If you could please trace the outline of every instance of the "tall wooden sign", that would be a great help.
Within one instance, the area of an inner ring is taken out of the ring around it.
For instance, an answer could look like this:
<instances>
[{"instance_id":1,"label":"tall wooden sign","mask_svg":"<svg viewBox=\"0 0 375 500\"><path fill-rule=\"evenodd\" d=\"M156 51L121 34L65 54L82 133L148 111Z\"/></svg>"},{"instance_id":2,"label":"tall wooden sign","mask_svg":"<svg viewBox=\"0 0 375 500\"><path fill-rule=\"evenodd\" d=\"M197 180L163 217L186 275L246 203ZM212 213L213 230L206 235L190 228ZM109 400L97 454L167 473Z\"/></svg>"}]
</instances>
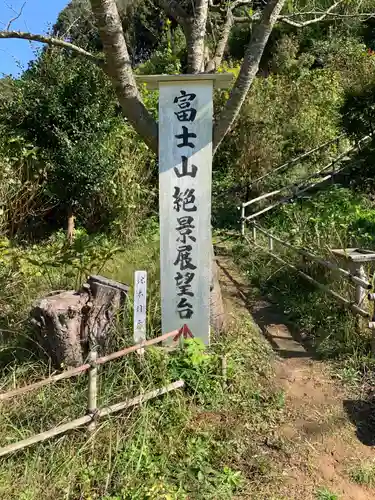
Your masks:
<instances>
[{"instance_id":1,"label":"tall wooden sign","mask_svg":"<svg viewBox=\"0 0 375 500\"><path fill-rule=\"evenodd\" d=\"M160 243L162 329L164 333L180 329L181 335L176 336L175 341L180 337L196 337L202 339L205 344L209 344L210 292L211 262L211 198L212 156L213 86L227 87L233 75L206 75L184 75L143 76L139 79L159 88L159 181Z\"/></svg>"},{"instance_id":2,"label":"tall wooden sign","mask_svg":"<svg viewBox=\"0 0 375 500\"><path fill-rule=\"evenodd\" d=\"M200 338L207 344L209 340L209 304L211 261L211 188L212 166L212 123L213 111L212 104L213 84L209 81L204 82L160 83L159 110L159 188L161 270L162 324L163 332L169 332L186 324L194 337Z\"/></svg>"}]
</instances>

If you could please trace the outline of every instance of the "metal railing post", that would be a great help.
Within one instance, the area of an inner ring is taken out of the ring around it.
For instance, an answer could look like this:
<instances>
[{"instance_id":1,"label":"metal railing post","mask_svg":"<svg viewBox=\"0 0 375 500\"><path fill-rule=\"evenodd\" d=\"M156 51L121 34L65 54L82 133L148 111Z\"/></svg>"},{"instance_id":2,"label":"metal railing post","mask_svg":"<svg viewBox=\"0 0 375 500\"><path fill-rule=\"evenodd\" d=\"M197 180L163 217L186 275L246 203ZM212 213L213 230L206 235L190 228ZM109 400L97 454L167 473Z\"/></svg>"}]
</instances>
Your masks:
<instances>
[{"instance_id":1,"label":"metal railing post","mask_svg":"<svg viewBox=\"0 0 375 500\"><path fill-rule=\"evenodd\" d=\"M255 224L253 224L252 227L252 237L254 241L255 242L256 242L257 236L257 232Z\"/></svg>"},{"instance_id":2,"label":"metal railing post","mask_svg":"<svg viewBox=\"0 0 375 500\"><path fill-rule=\"evenodd\" d=\"M269 250L272 251L273 251L274 243L273 236L271 235L270 234L268 240L269 246Z\"/></svg>"},{"instance_id":3,"label":"metal railing post","mask_svg":"<svg viewBox=\"0 0 375 500\"><path fill-rule=\"evenodd\" d=\"M245 234L245 207L243 203L241 206L241 233L243 237Z\"/></svg>"}]
</instances>

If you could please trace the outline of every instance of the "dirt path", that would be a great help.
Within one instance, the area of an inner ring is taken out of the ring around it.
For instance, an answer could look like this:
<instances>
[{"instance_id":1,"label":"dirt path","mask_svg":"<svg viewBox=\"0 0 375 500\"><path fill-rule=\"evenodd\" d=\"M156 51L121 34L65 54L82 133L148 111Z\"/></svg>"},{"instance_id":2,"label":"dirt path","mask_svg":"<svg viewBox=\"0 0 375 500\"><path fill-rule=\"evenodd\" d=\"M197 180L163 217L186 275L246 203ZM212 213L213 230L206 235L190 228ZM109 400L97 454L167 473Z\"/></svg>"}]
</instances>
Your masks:
<instances>
[{"instance_id":1,"label":"dirt path","mask_svg":"<svg viewBox=\"0 0 375 500\"><path fill-rule=\"evenodd\" d=\"M323 363L313 359L303 346L297 332L287 325L283 316L275 312L272 305L262 300L248 301L248 285L228 257L222 256L218 258L221 279L227 311L239 308L252 317L277 354L274 362L276 384L285 391L286 411L285 422L277 431L277 440L284 444L277 457L280 480L265 493L264 499L332 500L337 498L341 500L370 500L375 498L375 489L355 483L350 472L366 463L375 463L375 434L374 427L366 427L368 416L366 406L351 398L345 391L342 385L332 379L327 366ZM320 488L325 488L338 496L321 496L317 493Z\"/></svg>"}]
</instances>

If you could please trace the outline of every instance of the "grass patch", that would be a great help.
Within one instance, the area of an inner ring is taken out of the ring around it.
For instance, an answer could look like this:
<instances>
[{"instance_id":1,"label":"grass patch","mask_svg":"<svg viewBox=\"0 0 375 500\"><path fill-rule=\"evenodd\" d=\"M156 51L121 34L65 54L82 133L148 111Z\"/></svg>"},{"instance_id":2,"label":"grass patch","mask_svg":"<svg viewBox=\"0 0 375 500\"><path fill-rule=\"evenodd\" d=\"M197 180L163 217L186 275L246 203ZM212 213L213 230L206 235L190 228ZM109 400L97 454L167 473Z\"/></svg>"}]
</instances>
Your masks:
<instances>
[{"instance_id":1,"label":"grass patch","mask_svg":"<svg viewBox=\"0 0 375 500\"><path fill-rule=\"evenodd\" d=\"M169 355L161 348L149 348L143 364L135 354L101 367L99 377L99 406L107 406L181 378L186 382L185 388L101 421L92 435L82 428L0 459L0 498L30 500L71 499L102 500L164 499L230 499L239 491L255 496L274 476L273 463L264 447L265 439L279 423L284 413L284 397L272 384L271 351L247 318L238 317L226 337L214 339L208 351L197 341L188 341L183 349ZM27 312L33 300L59 284L75 286L78 276L99 272L111 278L131 283L134 270L143 268L149 272L149 322L151 336L160 332L160 313L158 295L158 239L151 231L131 246L111 252L108 259L104 250L116 244L107 240L105 245L82 234L87 244L80 255L70 256L62 263L63 243L57 238L32 249L6 247L3 256L5 272L2 278L4 286L0 292L2 304L10 302L11 311L0 308L2 323L10 332L0 354L0 386L2 391L40 379L52 371L47 359L43 360L25 340L31 340L27 326ZM0 417L0 447L64 423L85 414L87 398L87 379L83 375L1 403ZM126 321L118 325L113 333L118 346L131 343L131 325ZM105 258L95 260L88 256L85 249L97 247L96 257L103 253ZM223 381L221 356L227 356L227 380ZM57 266L43 265L54 253Z\"/></svg>"},{"instance_id":2,"label":"grass patch","mask_svg":"<svg viewBox=\"0 0 375 500\"><path fill-rule=\"evenodd\" d=\"M336 494L331 492L331 491L326 488L320 488L316 493L316 499L319 500L339 500L339 498Z\"/></svg>"},{"instance_id":3,"label":"grass patch","mask_svg":"<svg viewBox=\"0 0 375 500\"><path fill-rule=\"evenodd\" d=\"M83 429L39 444L2 459L0 471L0 498L24 498L29 500L57 498L124 499L165 498L228 499L255 480L259 483L269 480L272 469L266 457L262 458L260 451L262 440L283 416L283 399L278 392L273 390L265 373L271 374L268 362L268 350L247 324L233 330L227 340L214 343L208 351L197 341L187 341L185 348L169 356L160 348L150 348L141 367L135 355L110 364L100 370L100 406L112 404L154 387L158 387L178 378L186 379L186 387L142 406L101 421L97 429L91 437ZM76 380L66 381L2 404L0 419L0 444L4 445L84 414L87 395L85 381L81 377ZM221 355L224 351L228 358L227 380L224 385L221 370Z\"/></svg>"},{"instance_id":4,"label":"grass patch","mask_svg":"<svg viewBox=\"0 0 375 500\"><path fill-rule=\"evenodd\" d=\"M352 468L349 473L351 480L358 484L367 486L371 487L375 487L375 464L373 461L368 463L362 463Z\"/></svg>"}]
</instances>

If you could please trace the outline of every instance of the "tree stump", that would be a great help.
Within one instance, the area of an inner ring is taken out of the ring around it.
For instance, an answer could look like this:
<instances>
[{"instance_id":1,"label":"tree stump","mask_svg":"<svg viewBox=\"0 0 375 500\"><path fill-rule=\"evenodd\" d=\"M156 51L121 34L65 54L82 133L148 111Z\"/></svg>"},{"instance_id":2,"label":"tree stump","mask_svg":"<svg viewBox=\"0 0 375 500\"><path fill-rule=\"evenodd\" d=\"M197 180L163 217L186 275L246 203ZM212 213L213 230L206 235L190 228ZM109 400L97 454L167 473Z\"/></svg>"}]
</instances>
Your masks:
<instances>
[{"instance_id":1,"label":"tree stump","mask_svg":"<svg viewBox=\"0 0 375 500\"><path fill-rule=\"evenodd\" d=\"M66 291L58 292L40 299L34 304L30 314L32 323L36 328L41 345L50 356L55 366L78 366L83 363L88 353L90 345L96 345L104 355L110 344L110 331L117 313L123 310L129 287L121 283L99 276L91 276L79 291Z\"/></svg>"},{"instance_id":2,"label":"tree stump","mask_svg":"<svg viewBox=\"0 0 375 500\"><path fill-rule=\"evenodd\" d=\"M101 276L92 276L88 278L87 283L91 298L90 302L88 305L90 310L87 316L87 323L84 332L84 339L86 342L90 340L102 347L103 351L108 347L110 338L108 334L114 319L118 311L123 308L129 290L128 286Z\"/></svg>"}]
</instances>

